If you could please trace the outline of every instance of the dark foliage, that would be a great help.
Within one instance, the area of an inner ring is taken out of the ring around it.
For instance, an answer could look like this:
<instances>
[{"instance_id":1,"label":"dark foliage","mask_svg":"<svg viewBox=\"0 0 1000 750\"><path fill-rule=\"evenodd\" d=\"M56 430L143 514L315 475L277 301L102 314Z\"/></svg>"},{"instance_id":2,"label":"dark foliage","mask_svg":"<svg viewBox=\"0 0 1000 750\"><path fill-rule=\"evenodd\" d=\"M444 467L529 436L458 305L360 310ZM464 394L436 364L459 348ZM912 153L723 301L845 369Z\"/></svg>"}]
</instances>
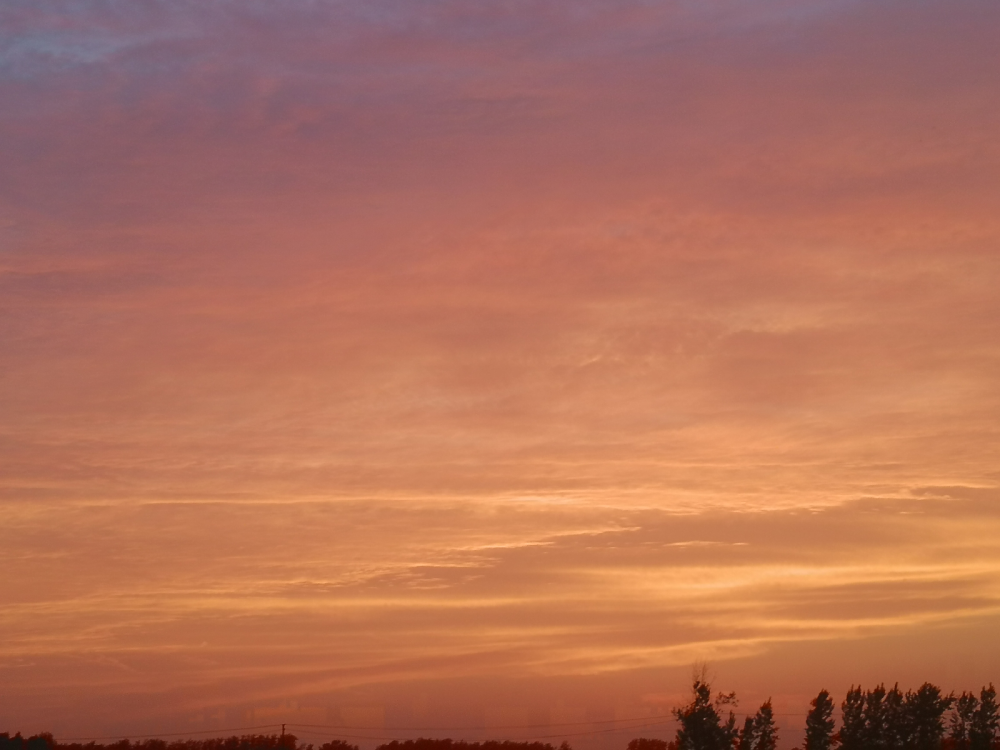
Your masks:
<instances>
[{"instance_id":1,"label":"dark foliage","mask_svg":"<svg viewBox=\"0 0 1000 750\"><path fill-rule=\"evenodd\" d=\"M906 699L896 683L893 688L886 693L883 702L884 734L886 750L905 750L910 733L910 721L906 703Z\"/></svg>"},{"instance_id":2,"label":"dark foliage","mask_svg":"<svg viewBox=\"0 0 1000 750\"><path fill-rule=\"evenodd\" d=\"M842 725L838 737L841 750L862 750L866 734L864 715L865 697L860 686L856 687L852 686L848 692L841 706L842 712Z\"/></svg>"},{"instance_id":3,"label":"dark foliage","mask_svg":"<svg viewBox=\"0 0 1000 750\"><path fill-rule=\"evenodd\" d=\"M277 735L249 735L220 738L179 740L170 742L160 739L150 739L132 742L126 739L107 744L71 742L67 743L55 742L50 734L44 734L25 739L20 738L20 734L11 737L7 734L0 734L0 750L314 750L313 745L302 745L293 734ZM338 740L321 746L318 750L358 750L357 746Z\"/></svg>"},{"instance_id":4,"label":"dark foliage","mask_svg":"<svg viewBox=\"0 0 1000 750\"><path fill-rule=\"evenodd\" d=\"M955 700L954 708L949 722L949 738L953 750L969 750L972 724L980 703L974 693L964 692Z\"/></svg>"},{"instance_id":5,"label":"dark foliage","mask_svg":"<svg viewBox=\"0 0 1000 750\"><path fill-rule=\"evenodd\" d=\"M925 683L915 692L908 691L905 697L906 714L909 734L907 746L917 750L939 750L945 730L944 723L944 714L954 701L953 696L942 696L940 689L929 683Z\"/></svg>"},{"instance_id":6,"label":"dark foliage","mask_svg":"<svg viewBox=\"0 0 1000 750\"><path fill-rule=\"evenodd\" d=\"M774 721L771 701L770 697L760 708L757 712L754 718L754 727L755 739L754 750L776 750L778 737L777 730Z\"/></svg>"},{"instance_id":7,"label":"dark foliage","mask_svg":"<svg viewBox=\"0 0 1000 750\"><path fill-rule=\"evenodd\" d=\"M944 714L954 702L953 696L944 696L938 687L925 682L918 690L902 694L897 685L887 691L883 684L864 693L860 687L851 687L842 705L842 726L835 738L841 745L841 750L941 750L945 731Z\"/></svg>"},{"instance_id":8,"label":"dark foliage","mask_svg":"<svg viewBox=\"0 0 1000 750\"><path fill-rule=\"evenodd\" d=\"M992 683L988 687L984 687L981 691L978 706L973 716L969 730L969 742L971 750L990 750L994 745L1000 725L1000 711L998 707L996 691Z\"/></svg>"},{"instance_id":9,"label":"dark foliage","mask_svg":"<svg viewBox=\"0 0 1000 750\"><path fill-rule=\"evenodd\" d=\"M754 716L747 716L737 738L736 743L737 750L775 750L778 738L773 716L773 712L770 699L760 707Z\"/></svg>"},{"instance_id":10,"label":"dark foliage","mask_svg":"<svg viewBox=\"0 0 1000 750\"><path fill-rule=\"evenodd\" d=\"M626 750L668 750L669 745L665 740L659 739L641 738L637 738L630 741Z\"/></svg>"},{"instance_id":11,"label":"dark foliage","mask_svg":"<svg viewBox=\"0 0 1000 750\"><path fill-rule=\"evenodd\" d=\"M26 738L22 737L19 732L12 737L6 731L0 735L0 750L52 750L55 746L55 742L52 735L48 733L44 733Z\"/></svg>"},{"instance_id":12,"label":"dark foliage","mask_svg":"<svg viewBox=\"0 0 1000 750\"><path fill-rule=\"evenodd\" d=\"M555 750L551 744L538 742L491 741L477 742L456 741L449 739L438 739L420 738L415 740L393 741L378 746L375 750ZM571 750L569 744L564 742L559 750Z\"/></svg>"},{"instance_id":13,"label":"dark foliage","mask_svg":"<svg viewBox=\"0 0 1000 750\"><path fill-rule=\"evenodd\" d=\"M968 691L958 696L942 694L939 687L926 683L915 691L901 692L897 684L888 691L883 684L866 691L852 685L842 704L841 730L834 732L834 701L825 689L813 700L806 721L806 735L803 750L1000 750L1000 709L994 684L982 688L978 696ZM776 750L778 737L770 698L751 716L747 716L739 732L732 709L724 720L720 710L736 704L735 694L718 694L713 701L710 684L700 678L693 682L691 703L672 711L679 724L674 741L638 737L630 741L626 750ZM47 732L26 737L1 733L0 750L360 750L357 746L343 740L333 740L318 746L300 743L293 734L236 736L199 740L175 740L150 739L132 742L126 739L106 744L57 741ZM395 740L378 746L375 750L557 750L550 743L503 741L468 742L463 740L419 738L408 740ZM569 743L563 742L558 750L571 750Z\"/></svg>"},{"instance_id":14,"label":"dark foliage","mask_svg":"<svg viewBox=\"0 0 1000 750\"><path fill-rule=\"evenodd\" d=\"M880 685L865 693L862 711L862 725L861 729L862 745L866 750L887 750L888 738L890 731L885 701L886 693L884 685Z\"/></svg>"},{"instance_id":15,"label":"dark foliage","mask_svg":"<svg viewBox=\"0 0 1000 750\"><path fill-rule=\"evenodd\" d=\"M693 701L688 705L674 710L674 714L680 725L677 732L676 743L678 750L731 750L734 742L737 738L734 714L730 711L727 721L723 723L717 707L735 702L735 695L719 695L714 703L711 697L711 685L696 679L693 685Z\"/></svg>"},{"instance_id":16,"label":"dark foliage","mask_svg":"<svg viewBox=\"0 0 1000 750\"><path fill-rule=\"evenodd\" d=\"M831 750L834 740L834 732L835 722L833 718L834 703L827 690L822 690L811 703L811 709L806 718L806 725L805 750Z\"/></svg>"}]
</instances>

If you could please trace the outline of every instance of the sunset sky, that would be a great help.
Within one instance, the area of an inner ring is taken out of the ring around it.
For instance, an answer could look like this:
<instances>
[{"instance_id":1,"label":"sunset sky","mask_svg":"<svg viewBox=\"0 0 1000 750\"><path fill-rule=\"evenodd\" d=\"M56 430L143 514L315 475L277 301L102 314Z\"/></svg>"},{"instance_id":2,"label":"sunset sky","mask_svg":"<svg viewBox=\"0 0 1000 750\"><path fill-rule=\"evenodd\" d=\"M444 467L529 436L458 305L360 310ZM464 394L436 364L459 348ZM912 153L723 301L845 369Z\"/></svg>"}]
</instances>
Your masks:
<instances>
[{"instance_id":1,"label":"sunset sky","mask_svg":"<svg viewBox=\"0 0 1000 750\"><path fill-rule=\"evenodd\" d=\"M58 738L194 732L291 722L304 739L434 736L569 739L576 749L621 750L632 736L672 737L669 709L685 701L694 665L706 663L718 689L738 691L740 716L773 696L785 750L799 744L807 703L824 686L840 701L851 683L972 689L1000 678L1000 2L993 0L239 0L0 0L0 731L52 731Z\"/></svg>"}]
</instances>

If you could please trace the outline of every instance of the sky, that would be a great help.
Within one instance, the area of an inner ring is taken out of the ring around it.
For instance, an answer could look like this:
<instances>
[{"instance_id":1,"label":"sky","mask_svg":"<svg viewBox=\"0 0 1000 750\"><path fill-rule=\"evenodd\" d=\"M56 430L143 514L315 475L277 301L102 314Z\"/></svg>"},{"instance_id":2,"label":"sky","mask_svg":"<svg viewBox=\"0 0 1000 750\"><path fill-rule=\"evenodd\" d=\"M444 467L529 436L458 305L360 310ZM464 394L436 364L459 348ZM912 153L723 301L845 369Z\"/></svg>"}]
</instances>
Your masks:
<instances>
[{"instance_id":1,"label":"sky","mask_svg":"<svg viewBox=\"0 0 1000 750\"><path fill-rule=\"evenodd\" d=\"M1000 248L1000 4L987 0L780 1L308 0L3 0L0 16L0 731L52 731L57 739L219 731L284 722L304 740L431 736L568 739L579 750L619 750L632 736L672 737L671 709L687 700L693 671L705 665L717 689L738 691L740 717L772 696L785 749L798 745L809 700L826 687L839 703L849 685L936 683L949 692L1000 680Z\"/></svg>"}]
</instances>

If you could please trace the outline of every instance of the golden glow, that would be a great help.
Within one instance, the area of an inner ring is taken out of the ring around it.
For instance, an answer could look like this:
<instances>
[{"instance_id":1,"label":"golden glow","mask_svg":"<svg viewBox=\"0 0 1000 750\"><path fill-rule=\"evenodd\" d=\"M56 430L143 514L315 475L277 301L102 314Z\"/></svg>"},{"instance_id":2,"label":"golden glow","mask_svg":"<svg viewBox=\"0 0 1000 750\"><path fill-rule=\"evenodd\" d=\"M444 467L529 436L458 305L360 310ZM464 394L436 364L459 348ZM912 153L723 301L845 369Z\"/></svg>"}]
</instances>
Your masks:
<instances>
[{"instance_id":1,"label":"golden glow","mask_svg":"<svg viewBox=\"0 0 1000 750\"><path fill-rule=\"evenodd\" d=\"M710 660L721 688L740 690L744 708L772 694L791 748L812 695L863 681L973 688L1000 677L994 633L1000 621L1000 279L995 42L1000 10L984 3L728 3L490 4L290 3L253 8L228 1L207 6L79 5L78 15L26 6L1 10L0 95L0 591L0 728L81 736L245 726L258 718L366 727L534 724L662 716L686 688L691 662ZM628 735L578 737L578 748L621 747Z\"/></svg>"}]
</instances>

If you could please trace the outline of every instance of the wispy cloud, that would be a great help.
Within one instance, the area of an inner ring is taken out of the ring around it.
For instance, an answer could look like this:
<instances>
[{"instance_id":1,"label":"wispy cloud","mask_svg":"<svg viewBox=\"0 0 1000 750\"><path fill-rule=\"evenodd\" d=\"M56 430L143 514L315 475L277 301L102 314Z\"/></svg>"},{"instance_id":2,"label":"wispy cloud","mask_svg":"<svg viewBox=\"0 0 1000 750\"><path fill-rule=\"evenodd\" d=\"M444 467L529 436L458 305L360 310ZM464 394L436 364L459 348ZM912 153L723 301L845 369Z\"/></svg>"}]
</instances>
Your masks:
<instances>
[{"instance_id":1,"label":"wispy cloud","mask_svg":"<svg viewBox=\"0 0 1000 750\"><path fill-rule=\"evenodd\" d=\"M454 706L465 722L505 684L508 704L556 713L568 703L649 712L644 696L683 689L689 662L709 658L749 692L771 690L799 708L818 681L934 679L968 689L997 663L963 654L997 622L1000 381L995 46L1000 10L989 3L554 3L378 2L4 3L0 15L0 502L5 541L0 550L0 681L21 691L0 707L0 724L71 732L209 725L212 711L242 716L264 702L299 699L339 717L337 705Z\"/></svg>"}]
</instances>

